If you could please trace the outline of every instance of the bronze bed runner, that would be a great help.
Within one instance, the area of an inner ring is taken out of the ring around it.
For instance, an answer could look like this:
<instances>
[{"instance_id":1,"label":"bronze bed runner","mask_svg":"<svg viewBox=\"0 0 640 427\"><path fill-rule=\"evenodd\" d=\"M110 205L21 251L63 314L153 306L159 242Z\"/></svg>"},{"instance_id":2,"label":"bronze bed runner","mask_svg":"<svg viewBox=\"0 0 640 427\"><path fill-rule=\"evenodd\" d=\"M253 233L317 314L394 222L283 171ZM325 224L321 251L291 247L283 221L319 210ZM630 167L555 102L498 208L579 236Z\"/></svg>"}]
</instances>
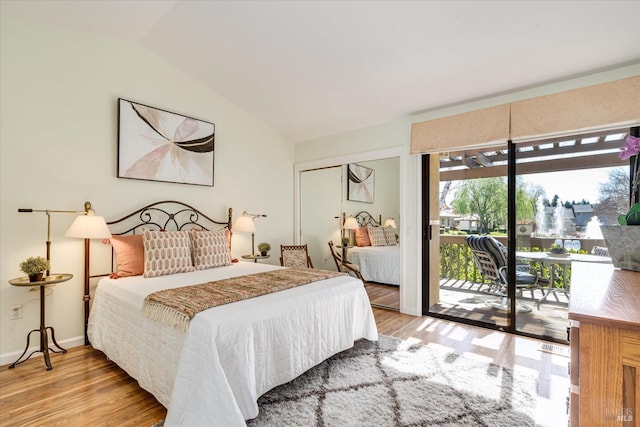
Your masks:
<instances>
[{"instance_id":1,"label":"bronze bed runner","mask_svg":"<svg viewBox=\"0 0 640 427\"><path fill-rule=\"evenodd\" d=\"M152 293L145 298L142 310L143 314L152 320L177 328L186 332L190 321L196 314L210 308L259 296L295 287L318 281L344 275L345 273L316 269L308 269L287 268L252 274L214 281L201 284L163 290Z\"/></svg>"}]
</instances>

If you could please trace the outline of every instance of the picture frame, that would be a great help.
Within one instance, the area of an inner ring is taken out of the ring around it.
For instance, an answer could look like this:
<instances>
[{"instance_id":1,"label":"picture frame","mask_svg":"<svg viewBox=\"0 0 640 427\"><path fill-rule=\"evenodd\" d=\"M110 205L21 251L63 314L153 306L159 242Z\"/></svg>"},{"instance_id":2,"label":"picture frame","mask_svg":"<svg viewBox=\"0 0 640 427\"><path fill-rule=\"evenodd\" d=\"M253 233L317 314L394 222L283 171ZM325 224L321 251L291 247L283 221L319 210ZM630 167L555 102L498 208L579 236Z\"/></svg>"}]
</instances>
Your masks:
<instances>
[{"instance_id":1,"label":"picture frame","mask_svg":"<svg viewBox=\"0 0 640 427\"><path fill-rule=\"evenodd\" d=\"M375 185L375 170L356 164L348 164L348 180L347 199L350 201L354 201L368 203L374 203Z\"/></svg>"},{"instance_id":2,"label":"picture frame","mask_svg":"<svg viewBox=\"0 0 640 427\"><path fill-rule=\"evenodd\" d=\"M197 185L214 186L215 124L124 99L118 97L118 154L117 177L122 178Z\"/></svg>"}]
</instances>

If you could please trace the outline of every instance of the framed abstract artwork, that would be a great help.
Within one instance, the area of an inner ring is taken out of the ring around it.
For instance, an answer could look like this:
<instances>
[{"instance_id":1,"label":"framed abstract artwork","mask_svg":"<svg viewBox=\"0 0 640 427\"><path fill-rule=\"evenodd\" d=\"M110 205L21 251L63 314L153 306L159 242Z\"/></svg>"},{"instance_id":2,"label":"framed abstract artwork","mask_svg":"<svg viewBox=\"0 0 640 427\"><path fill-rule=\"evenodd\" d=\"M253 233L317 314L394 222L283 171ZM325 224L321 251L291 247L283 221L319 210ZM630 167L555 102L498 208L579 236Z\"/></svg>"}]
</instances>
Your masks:
<instances>
[{"instance_id":1,"label":"framed abstract artwork","mask_svg":"<svg viewBox=\"0 0 640 427\"><path fill-rule=\"evenodd\" d=\"M374 203L375 170L355 164L348 164L348 200L370 203Z\"/></svg>"},{"instance_id":2,"label":"framed abstract artwork","mask_svg":"<svg viewBox=\"0 0 640 427\"><path fill-rule=\"evenodd\" d=\"M124 178L212 186L214 182L214 144L215 124L118 98L118 177Z\"/></svg>"}]
</instances>

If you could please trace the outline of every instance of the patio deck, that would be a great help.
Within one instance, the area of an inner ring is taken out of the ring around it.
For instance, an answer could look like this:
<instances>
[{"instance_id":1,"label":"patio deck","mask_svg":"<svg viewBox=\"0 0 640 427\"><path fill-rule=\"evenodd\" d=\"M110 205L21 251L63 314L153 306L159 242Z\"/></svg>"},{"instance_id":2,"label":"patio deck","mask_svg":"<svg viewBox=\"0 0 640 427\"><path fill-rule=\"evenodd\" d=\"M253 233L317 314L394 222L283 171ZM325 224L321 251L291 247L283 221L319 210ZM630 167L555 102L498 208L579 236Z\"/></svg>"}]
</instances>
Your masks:
<instances>
[{"instance_id":1,"label":"patio deck","mask_svg":"<svg viewBox=\"0 0 640 427\"><path fill-rule=\"evenodd\" d=\"M444 278L440 282L440 302L432 306L430 311L437 313L499 325L506 325L506 311L487 306L484 301L496 299L495 295L484 292L481 284L470 281L448 279ZM566 340L567 334L566 329L568 325L568 297L563 293L559 292L550 295L546 301L540 304L539 311L535 302L543 296L541 289L532 291L525 291L517 300L533 308L531 312L517 311L516 328L519 331L556 340Z\"/></svg>"},{"instance_id":2,"label":"patio deck","mask_svg":"<svg viewBox=\"0 0 640 427\"><path fill-rule=\"evenodd\" d=\"M506 311L490 307L485 304L486 300L498 298L483 291L480 284L471 281L448 279L440 280L440 302L431 307L432 312L485 322L491 324L506 325ZM517 322L517 329L523 332L549 338L555 340L566 340L566 335L568 307L568 298L562 293L551 294L547 301L543 302L538 310L535 302L543 295L539 289L532 292L526 291L518 300L532 307L532 311L528 313L518 311ZM377 305L383 305L399 310L399 288L396 286L367 282L367 291L372 304Z\"/></svg>"}]
</instances>

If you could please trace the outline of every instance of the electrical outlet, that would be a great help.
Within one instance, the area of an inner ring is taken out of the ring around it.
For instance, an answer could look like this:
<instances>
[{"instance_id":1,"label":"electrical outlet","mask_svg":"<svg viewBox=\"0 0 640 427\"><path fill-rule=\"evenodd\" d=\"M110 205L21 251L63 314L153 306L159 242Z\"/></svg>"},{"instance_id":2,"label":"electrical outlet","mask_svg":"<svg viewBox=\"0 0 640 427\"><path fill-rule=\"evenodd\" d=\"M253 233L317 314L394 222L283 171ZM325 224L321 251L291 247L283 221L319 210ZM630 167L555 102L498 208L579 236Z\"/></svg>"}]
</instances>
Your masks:
<instances>
[{"instance_id":1,"label":"electrical outlet","mask_svg":"<svg viewBox=\"0 0 640 427\"><path fill-rule=\"evenodd\" d=\"M21 304L15 305L14 305L10 307L10 312L9 316L11 321L12 320L21 319L23 316L23 306Z\"/></svg>"}]
</instances>

